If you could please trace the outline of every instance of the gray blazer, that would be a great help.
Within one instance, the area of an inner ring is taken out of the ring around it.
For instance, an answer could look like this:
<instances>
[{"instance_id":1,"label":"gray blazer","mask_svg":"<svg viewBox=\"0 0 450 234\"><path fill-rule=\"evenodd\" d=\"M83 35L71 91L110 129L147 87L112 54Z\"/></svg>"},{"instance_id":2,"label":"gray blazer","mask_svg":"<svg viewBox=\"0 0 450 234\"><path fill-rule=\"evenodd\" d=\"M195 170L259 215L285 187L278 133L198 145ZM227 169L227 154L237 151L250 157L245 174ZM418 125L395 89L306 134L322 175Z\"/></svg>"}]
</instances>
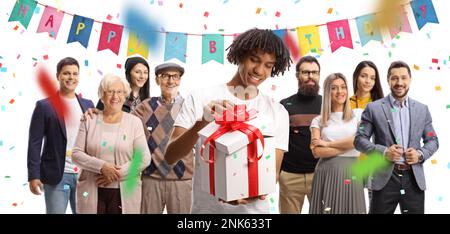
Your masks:
<instances>
[{"instance_id":1,"label":"gray blazer","mask_svg":"<svg viewBox=\"0 0 450 234\"><path fill-rule=\"evenodd\" d=\"M383 153L387 148L395 143L395 130L393 124L393 119L388 96L368 104L362 114L360 127L357 132L354 142L355 148L359 151L366 153L377 151ZM431 116L427 106L410 98L409 97L410 113L410 128L409 147L422 151L424 157L424 161L431 157L437 150L439 146L438 139L433 128ZM390 178L395 164L391 161L389 167L374 174L371 186L373 190L380 190L386 185ZM420 189L425 191L426 187L423 165L423 163L412 164L413 173ZM370 139L374 134L374 144ZM423 139L423 147L421 147L420 139Z\"/></svg>"}]
</instances>

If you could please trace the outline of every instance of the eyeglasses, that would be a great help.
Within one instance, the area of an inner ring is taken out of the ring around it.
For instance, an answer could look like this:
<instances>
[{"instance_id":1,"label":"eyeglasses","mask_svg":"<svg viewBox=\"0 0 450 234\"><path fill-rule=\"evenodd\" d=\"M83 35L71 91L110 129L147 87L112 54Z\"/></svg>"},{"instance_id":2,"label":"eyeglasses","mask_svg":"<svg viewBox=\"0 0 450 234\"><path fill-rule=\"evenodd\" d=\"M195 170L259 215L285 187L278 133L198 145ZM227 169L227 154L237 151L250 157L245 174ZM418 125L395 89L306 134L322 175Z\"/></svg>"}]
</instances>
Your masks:
<instances>
[{"instance_id":1,"label":"eyeglasses","mask_svg":"<svg viewBox=\"0 0 450 234\"><path fill-rule=\"evenodd\" d=\"M106 95L109 96L113 96L114 94L118 94L116 95L121 96L125 94L125 91L123 90L109 90L105 91Z\"/></svg>"},{"instance_id":2,"label":"eyeglasses","mask_svg":"<svg viewBox=\"0 0 450 234\"><path fill-rule=\"evenodd\" d=\"M179 74L174 74L170 75L172 74L162 73L164 74L159 74L158 77L165 81L167 81L171 78L175 81L179 81L181 79L181 75Z\"/></svg>"},{"instance_id":3,"label":"eyeglasses","mask_svg":"<svg viewBox=\"0 0 450 234\"><path fill-rule=\"evenodd\" d=\"M320 73L320 71L314 70L315 71L302 70L300 71L301 75L305 76L309 76L309 74L313 75L314 76L318 76Z\"/></svg>"}]
</instances>

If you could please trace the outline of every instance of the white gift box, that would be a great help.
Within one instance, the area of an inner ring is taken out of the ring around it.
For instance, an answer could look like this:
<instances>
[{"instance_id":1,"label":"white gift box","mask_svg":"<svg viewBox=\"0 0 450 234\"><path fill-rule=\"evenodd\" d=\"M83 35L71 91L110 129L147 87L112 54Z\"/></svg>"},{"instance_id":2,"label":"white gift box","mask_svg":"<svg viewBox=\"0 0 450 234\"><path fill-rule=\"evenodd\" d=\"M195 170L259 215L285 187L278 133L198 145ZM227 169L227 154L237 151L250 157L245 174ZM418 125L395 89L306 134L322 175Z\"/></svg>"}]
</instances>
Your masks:
<instances>
[{"instance_id":1,"label":"white gift box","mask_svg":"<svg viewBox=\"0 0 450 234\"><path fill-rule=\"evenodd\" d=\"M248 170L247 147L249 141L246 134L238 130L228 132L221 136L215 141L214 162L213 166L214 170L214 186L215 194L212 195L225 201L232 201L238 199L249 198L249 179ZM273 134L262 129L259 129L264 136L264 151L261 158L257 163L258 173L257 179L258 195L264 195L272 193L276 191L276 158L275 149L273 146ZM202 190L211 194L210 180L210 171L209 154L210 144L208 143L204 149L204 159L196 166L200 166L201 176L201 184ZM220 127L214 121L198 132L202 143ZM263 147L260 141L257 137L258 150L257 155L261 155Z\"/></svg>"}]
</instances>

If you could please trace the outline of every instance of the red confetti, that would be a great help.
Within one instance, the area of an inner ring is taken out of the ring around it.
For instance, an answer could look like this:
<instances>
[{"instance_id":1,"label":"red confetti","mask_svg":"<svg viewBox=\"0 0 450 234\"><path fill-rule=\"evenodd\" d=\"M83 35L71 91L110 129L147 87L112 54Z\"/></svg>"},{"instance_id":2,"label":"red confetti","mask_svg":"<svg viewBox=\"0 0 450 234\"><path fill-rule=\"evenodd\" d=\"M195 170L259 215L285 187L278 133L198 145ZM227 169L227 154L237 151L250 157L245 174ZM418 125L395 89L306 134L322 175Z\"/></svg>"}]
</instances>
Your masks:
<instances>
[{"instance_id":1,"label":"red confetti","mask_svg":"<svg viewBox=\"0 0 450 234\"><path fill-rule=\"evenodd\" d=\"M0 69L2 67L2 63L0 63Z\"/></svg>"},{"instance_id":2,"label":"red confetti","mask_svg":"<svg viewBox=\"0 0 450 234\"><path fill-rule=\"evenodd\" d=\"M291 36L290 37L288 32L286 32L285 39L284 37L287 46L289 49L294 61L296 61L298 60L300 55L298 46L294 39Z\"/></svg>"},{"instance_id":3,"label":"red confetti","mask_svg":"<svg viewBox=\"0 0 450 234\"><path fill-rule=\"evenodd\" d=\"M78 168L76 167L74 167L74 172L77 172L78 170Z\"/></svg>"},{"instance_id":4,"label":"red confetti","mask_svg":"<svg viewBox=\"0 0 450 234\"><path fill-rule=\"evenodd\" d=\"M271 90L275 91L276 89L276 85L272 85L271 88Z\"/></svg>"},{"instance_id":5,"label":"red confetti","mask_svg":"<svg viewBox=\"0 0 450 234\"><path fill-rule=\"evenodd\" d=\"M108 20L112 20L112 16L108 14L108 16L106 17Z\"/></svg>"},{"instance_id":6,"label":"red confetti","mask_svg":"<svg viewBox=\"0 0 450 234\"><path fill-rule=\"evenodd\" d=\"M13 99L12 99L8 102L11 104L12 104L16 101Z\"/></svg>"},{"instance_id":7,"label":"red confetti","mask_svg":"<svg viewBox=\"0 0 450 234\"><path fill-rule=\"evenodd\" d=\"M275 15L276 17L280 17L281 13L277 11Z\"/></svg>"},{"instance_id":8,"label":"red confetti","mask_svg":"<svg viewBox=\"0 0 450 234\"><path fill-rule=\"evenodd\" d=\"M432 61L432 63L436 63L437 64L438 63L438 59L433 58Z\"/></svg>"},{"instance_id":9,"label":"red confetti","mask_svg":"<svg viewBox=\"0 0 450 234\"><path fill-rule=\"evenodd\" d=\"M49 56L48 58L48 55L44 55L43 58L44 60L48 60Z\"/></svg>"},{"instance_id":10,"label":"red confetti","mask_svg":"<svg viewBox=\"0 0 450 234\"><path fill-rule=\"evenodd\" d=\"M428 132L427 135L431 137L435 136L434 132Z\"/></svg>"},{"instance_id":11,"label":"red confetti","mask_svg":"<svg viewBox=\"0 0 450 234\"><path fill-rule=\"evenodd\" d=\"M204 29L207 30L207 26L208 25L204 24Z\"/></svg>"},{"instance_id":12,"label":"red confetti","mask_svg":"<svg viewBox=\"0 0 450 234\"><path fill-rule=\"evenodd\" d=\"M179 6L181 9L183 7L183 3L180 3Z\"/></svg>"},{"instance_id":13,"label":"red confetti","mask_svg":"<svg viewBox=\"0 0 450 234\"><path fill-rule=\"evenodd\" d=\"M43 91L46 96L50 97L49 99L51 104L54 108L55 109L58 116L58 117L62 118L67 115L68 108L64 104L59 97L55 95L57 93L57 89L53 86L50 77L47 72L43 69L39 69L38 74L38 83L40 87Z\"/></svg>"},{"instance_id":14,"label":"red confetti","mask_svg":"<svg viewBox=\"0 0 450 234\"><path fill-rule=\"evenodd\" d=\"M21 54L18 54L16 58L17 59L19 59L21 56Z\"/></svg>"},{"instance_id":15,"label":"red confetti","mask_svg":"<svg viewBox=\"0 0 450 234\"><path fill-rule=\"evenodd\" d=\"M346 185L350 184L350 180L349 179L345 179L344 182L345 186Z\"/></svg>"},{"instance_id":16,"label":"red confetti","mask_svg":"<svg viewBox=\"0 0 450 234\"><path fill-rule=\"evenodd\" d=\"M122 65L121 64L117 64L117 68L120 69L122 68Z\"/></svg>"},{"instance_id":17,"label":"red confetti","mask_svg":"<svg viewBox=\"0 0 450 234\"><path fill-rule=\"evenodd\" d=\"M204 13L204 17L208 17L209 16L209 12L205 11Z\"/></svg>"},{"instance_id":18,"label":"red confetti","mask_svg":"<svg viewBox=\"0 0 450 234\"><path fill-rule=\"evenodd\" d=\"M36 67L37 63L36 61L33 65L33 67Z\"/></svg>"},{"instance_id":19,"label":"red confetti","mask_svg":"<svg viewBox=\"0 0 450 234\"><path fill-rule=\"evenodd\" d=\"M17 207L17 203L15 203L11 204L15 207Z\"/></svg>"},{"instance_id":20,"label":"red confetti","mask_svg":"<svg viewBox=\"0 0 450 234\"><path fill-rule=\"evenodd\" d=\"M17 25L12 29L16 30L20 27Z\"/></svg>"}]
</instances>

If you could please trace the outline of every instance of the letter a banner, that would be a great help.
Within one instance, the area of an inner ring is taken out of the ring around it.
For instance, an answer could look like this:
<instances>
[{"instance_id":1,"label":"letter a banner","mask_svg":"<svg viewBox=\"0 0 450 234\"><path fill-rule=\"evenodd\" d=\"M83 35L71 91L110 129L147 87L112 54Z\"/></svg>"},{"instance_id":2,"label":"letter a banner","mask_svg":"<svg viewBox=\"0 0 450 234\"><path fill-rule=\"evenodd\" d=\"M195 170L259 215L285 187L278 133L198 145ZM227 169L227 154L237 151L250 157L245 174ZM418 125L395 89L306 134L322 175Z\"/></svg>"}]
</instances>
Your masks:
<instances>
[{"instance_id":1,"label":"letter a banner","mask_svg":"<svg viewBox=\"0 0 450 234\"><path fill-rule=\"evenodd\" d=\"M56 39L60 26L64 16L64 12L60 11L57 11L57 9L53 7L47 6L46 7L41 18L37 31L37 33L48 32L51 36L52 38Z\"/></svg>"}]
</instances>

